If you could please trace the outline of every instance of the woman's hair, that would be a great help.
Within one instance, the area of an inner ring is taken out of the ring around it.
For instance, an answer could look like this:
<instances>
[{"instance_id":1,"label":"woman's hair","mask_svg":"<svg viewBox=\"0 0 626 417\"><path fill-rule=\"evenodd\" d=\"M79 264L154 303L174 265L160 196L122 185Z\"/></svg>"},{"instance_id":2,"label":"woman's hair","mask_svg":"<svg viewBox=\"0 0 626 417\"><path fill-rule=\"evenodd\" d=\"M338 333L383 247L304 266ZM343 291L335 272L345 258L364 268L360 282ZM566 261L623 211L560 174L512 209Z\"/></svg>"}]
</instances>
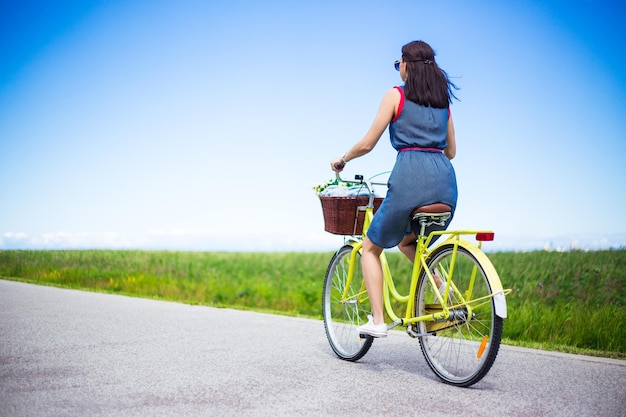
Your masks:
<instances>
[{"instance_id":1,"label":"woman's hair","mask_svg":"<svg viewBox=\"0 0 626 417\"><path fill-rule=\"evenodd\" d=\"M437 108L448 108L453 98L458 100L454 94L453 89L458 90L458 87L449 81L446 72L439 68L435 60L435 53L429 44L422 41L414 41L407 44L402 47L402 60L407 64L407 78L404 88L406 98L421 105Z\"/></svg>"}]
</instances>

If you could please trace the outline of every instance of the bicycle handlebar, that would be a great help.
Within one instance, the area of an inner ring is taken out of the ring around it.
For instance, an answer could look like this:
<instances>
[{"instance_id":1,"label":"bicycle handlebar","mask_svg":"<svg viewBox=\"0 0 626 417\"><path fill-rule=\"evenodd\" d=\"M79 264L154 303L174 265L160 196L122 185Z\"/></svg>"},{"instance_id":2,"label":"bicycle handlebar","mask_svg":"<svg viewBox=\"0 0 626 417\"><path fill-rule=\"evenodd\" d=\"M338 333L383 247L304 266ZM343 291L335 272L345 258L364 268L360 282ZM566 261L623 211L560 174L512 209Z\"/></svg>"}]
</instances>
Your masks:
<instances>
[{"instance_id":1,"label":"bicycle handlebar","mask_svg":"<svg viewBox=\"0 0 626 417\"><path fill-rule=\"evenodd\" d=\"M374 181L364 179L364 176L360 174L356 174L354 180L348 180L342 179L339 172L335 172L338 183L346 183L351 184L349 183L363 184L367 187L370 192L373 192L373 185L387 186L387 183L377 182L372 182ZM389 172L384 172L371 178L374 178L379 175L381 175Z\"/></svg>"},{"instance_id":2,"label":"bicycle handlebar","mask_svg":"<svg viewBox=\"0 0 626 417\"><path fill-rule=\"evenodd\" d=\"M363 184L367 187L368 191L373 192L370 181L364 179L363 175L358 174L356 175L354 180L346 180L341 178L340 173L341 172L336 172L336 178L338 182L338 183L357 184Z\"/></svg>"},{"instance_id":3,"label":"bicycle handlebar","mask_svg":"<svg viewBox=\"0 0 626 417\"><path fill-rule=\"evenodd\" d=\"M361 184L365 186L369 194L369 201L368 206L373 208L373 203L375 196L374 185L380 185L387 186L387 183L381 183L373 182L370 180L364 179L364 176L359 174L355 175L355 180L346 180L341 178L340 172L336 172L336 178L338 183L357 184ZM385 173L381 173L376 176L380 175Z\"/></svg>"}]
</instances>

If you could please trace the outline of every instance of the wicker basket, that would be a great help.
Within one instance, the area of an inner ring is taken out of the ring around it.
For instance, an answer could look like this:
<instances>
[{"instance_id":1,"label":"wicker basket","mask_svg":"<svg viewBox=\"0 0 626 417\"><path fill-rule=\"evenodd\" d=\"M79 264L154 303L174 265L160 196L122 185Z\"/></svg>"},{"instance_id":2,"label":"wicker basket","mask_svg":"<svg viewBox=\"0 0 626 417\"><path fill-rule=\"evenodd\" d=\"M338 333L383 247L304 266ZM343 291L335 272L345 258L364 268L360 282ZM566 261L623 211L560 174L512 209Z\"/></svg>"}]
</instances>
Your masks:
<instances>
[{"instance_id":1,"label":"wicker basket","mask_svg":"<svg viewBox=\"0 0 626 417\"><path fill-rule=\"evenodd\" d=\"M361 235L363 227L365 215L365 209L370 198L366 196L352 197L342 197L320 196L321 203L324 217L325 231L335 234L342 235ZM384 198L374 198L374 213L378 209Z\"/></svg>"}]
</instances>

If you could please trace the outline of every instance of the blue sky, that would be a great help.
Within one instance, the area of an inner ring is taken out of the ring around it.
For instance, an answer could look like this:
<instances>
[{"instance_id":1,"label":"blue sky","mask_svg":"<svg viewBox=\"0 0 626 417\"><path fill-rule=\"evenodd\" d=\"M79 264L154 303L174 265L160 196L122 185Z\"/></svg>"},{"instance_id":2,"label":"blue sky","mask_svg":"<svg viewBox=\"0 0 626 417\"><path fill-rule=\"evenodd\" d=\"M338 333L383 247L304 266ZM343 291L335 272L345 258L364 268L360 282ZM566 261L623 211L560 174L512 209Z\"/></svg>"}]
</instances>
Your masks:
<instances>
[{"instance_id":1,"label":"blue sky","mask_svg":"<svg viewBox=\"0 0 626 417\"><path fill-rule=\"evenodd\" d=\"M438 63L461 89L452 108L456 128L458 152L454 161L459 187L459 202L452 228L491 228L497 233L492 249L517 250L550 247L606 248L626 246L625 138L626 90L625 11L617 2L575 1L270 1L30 1L0 2L0 248L119 248L280 251L333 250L343 239L324 232L321 208L311 186L333 177L327 161L342 154L368 130L385 90L401 82L392 65L404 43L418 39L428 41L436 51ZM345 173L369 176L392 169L395 156L386 132L373 153L349 163Z\"/></svg>"}]
</instances>

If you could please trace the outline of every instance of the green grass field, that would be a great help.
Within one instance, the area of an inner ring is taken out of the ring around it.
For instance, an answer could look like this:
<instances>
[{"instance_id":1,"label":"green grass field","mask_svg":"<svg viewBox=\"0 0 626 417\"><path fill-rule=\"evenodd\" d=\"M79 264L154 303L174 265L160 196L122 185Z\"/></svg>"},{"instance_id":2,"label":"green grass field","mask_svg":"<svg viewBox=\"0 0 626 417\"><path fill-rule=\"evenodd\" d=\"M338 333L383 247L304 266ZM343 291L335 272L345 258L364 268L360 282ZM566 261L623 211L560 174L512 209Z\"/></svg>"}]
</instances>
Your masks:
<instances>
[{"instance_id":1,"label":"green grass field","mask_svg":"<svg viewBox=\"0 0 626 417\"><path fill-rule=\"evenodd\" d=\"M265 311L282 314L321 318L321 299L323 278L332 253L235 253L144 251L26 251L0 250L0 277L33 283L161 299L187 303ZM499 273L504 286L514 290L507 298L509 317L505 320L504 343L559 351L590 354L624 359L626 348L626 302L624 292L626 273L626 250L586 252L565 252L493 253L488 255ZM411 265L398 253L391 252L388 257L395 280L408 282Z\"/></svg>"}]
</instances>

